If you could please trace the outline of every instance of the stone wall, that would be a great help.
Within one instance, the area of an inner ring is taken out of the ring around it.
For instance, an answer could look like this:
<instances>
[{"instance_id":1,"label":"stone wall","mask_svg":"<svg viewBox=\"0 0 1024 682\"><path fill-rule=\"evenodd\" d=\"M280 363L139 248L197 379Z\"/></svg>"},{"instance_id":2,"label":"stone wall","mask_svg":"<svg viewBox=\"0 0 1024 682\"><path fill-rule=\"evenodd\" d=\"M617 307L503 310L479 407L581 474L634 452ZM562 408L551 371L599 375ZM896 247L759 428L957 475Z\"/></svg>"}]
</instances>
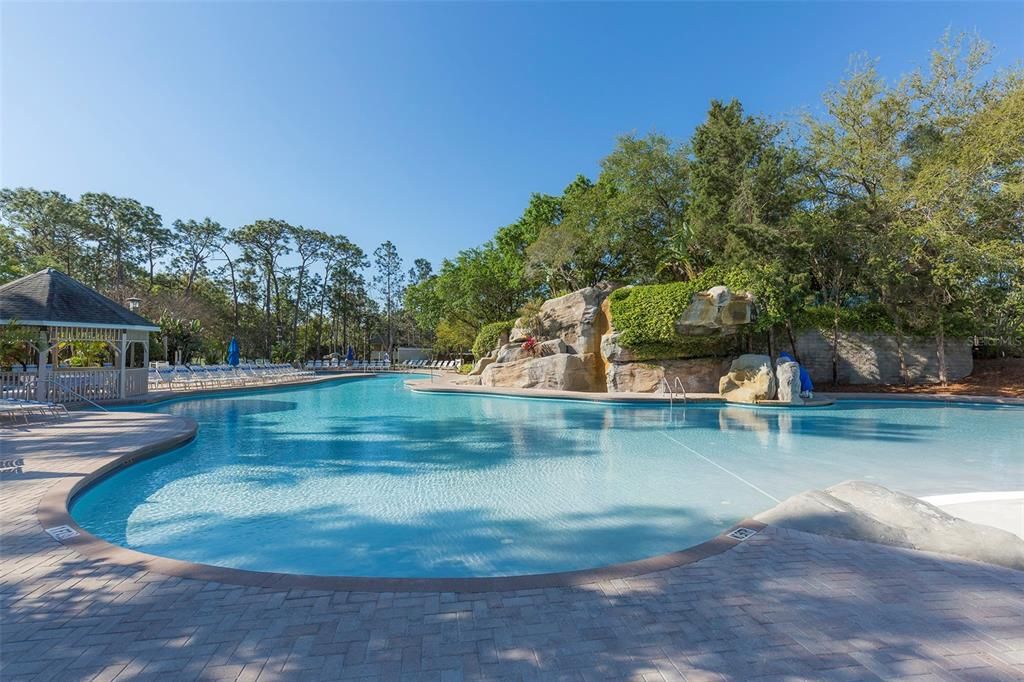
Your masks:
<instances>
[{"instance_id":1,"label":"stone wall","mask_svg":"<svg viewBox=\"0 0 1024 682\"><path fill-rule=\"evenodd\" d=\"M715 358L692 358L688 359L672 359L641 362L608 362L606 368L607 392L642 392L665 393L662 381L667 380L672 388L676 391L675 380L679 379L688 393L717 393L721 376L729 369L729 359Z\"/></svg>"},{"instance_id":2,"label":"stone wall","mask_svg":"<svg viewBox=\"0 0 1024 682\"><path fill-rule=\"evenodd\" d=\"M896 384L902 382L896 337L876 333L840 332L839 338L838 381L842 384ZM800 333L797 337L797 348L801 364L806 368L816 384L826 384L832 382L832 334L811 330ZM935 339L922 339L908 338L903 341L903 351L909 377L911 383L927 383L939 381ZM971 343L964 339L947 339L945 346L948 379L955 380L969 375L974 369ZM779 350L789 350L788 345L783 345Z\"/></svg>"},{"instance_id":3,"label":"stone wall","mask_svg":"<svg viewBox=\"0 0 1024 682\"><path fill-rule=\"evenodd\" d=\"M465 381L481 385L597 392L663 392L665 380L675 389L677 378L689 393L719 393L720 378L730 371L730 357L667 358L642 361L632 350L619 344L621 336L610 317L607 287L591 287L543 302L536 317L517 321L505 343L481 361ZM893 384L902 382L896 338L887 335L844 332L839 339L839 382L845 384ZM731 333L751 319L753 302L749 294L735 295L720 286L695 295L682 318L676 322L676 334L701 337ZM832 381L832 359L831 334L808 330L797 337L798 358L819 386ZM938 363L933 339L906 339L902 347L911 383L938 382ZM952 381L968 375L973 371L972 351L968 340L952 339L946 342L947 377ZM537 345L524 349L523 344L533 334ZM781 336L777 352L790 349Z\"/></svg>"}]
</instances>

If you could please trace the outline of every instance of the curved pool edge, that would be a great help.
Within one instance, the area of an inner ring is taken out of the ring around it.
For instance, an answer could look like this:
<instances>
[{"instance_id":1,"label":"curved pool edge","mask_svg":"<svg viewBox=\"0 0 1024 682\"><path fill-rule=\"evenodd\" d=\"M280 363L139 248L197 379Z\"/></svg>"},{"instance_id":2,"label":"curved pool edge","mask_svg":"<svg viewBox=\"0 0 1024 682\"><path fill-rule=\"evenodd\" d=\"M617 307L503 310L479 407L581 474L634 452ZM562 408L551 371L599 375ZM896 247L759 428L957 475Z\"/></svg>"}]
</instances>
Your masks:
<instances>
[{"instance_id":1,"label":"curved pool edge","mask_svg":"<svg viewBox=\"0 0 1024 682\"><path fill-rule=\"evenodd\" d=\"M607 405L667 405L689 403L707 405L723 405L753 408L776 409L805 409L830 406L835 402L831 398L809 401L803 404L782 404L771 401L764 401L758 404L730 403L718 395L705 393L691 394L685 399L658 393L639 393L631 392L609 393L530 388L500 387L452 384L445 382L434 382L424 379L408 379L404 383L411 391L419 393L459 395L477 395L493 397L586 402Z\"/></svg>"},{"instance_id":2,"label":"curved pool edge","mask_svg":"<svg viewBox=\"0 0 1024 682\"><path fill-rule=\"evenodd\" d=\"M717 394L699 393L689 395L685 402L693 404L738 407L757 409L809 409L831 406L841 402L912 402L1024 407L1024 398L1001 396L983 396L955 394L852 392L818 392L814 400L801 404L782 404L772 401L764 401L754 404L729 402ZM624 392L620 393L609 393L574 391L551 389L500 387L453 384L445 381L434 382L426 378L406 379L405 385L414 392L430 394L478 395L494 397L560 400L595 403L608 405L623 404L636 405L640 404L663 405L681 402L680 398L671 397L664 394Z\"/></svg>"},{"instance_id":3,"label":"curved pool edge","mask_svg":"<svg viewBox=\"0 0 1024 682\"><path fill-rule=\"evenodd\" d=\"M146 408L186 400L225 397L236 397L240 395L295 390L317 387L339 380L354 379L367 379L382 375L378 373L356 373L340 374L333 375L322 375L300 380L258 385L217 387L177 392L169 390L159 391L129 398L102 401L98 404L105 409L109 408L118 411L130 410L131 407ZM77 404L69 406L70 411L88 411L92 406Z\"/></svg>"},{"instance_id":4,"label":"curved pool edge","mask_svg":"<svg viewBox=\"0 0 1024 682\"><path fill-rule=\"evenodd\" d=\"M198 425L188 417L175 417L183 423L182 429L170 436L147 443L106 461L98 467L79 476L61 479L43 494L36 507L36 518L42 530L63 526L73 528L77 535L56 541L87 558L127 568L187 579L203 580L227 584L282 589L316 589L336 591L395 592L486 592L579 586L602 581L641 576L695 563L728 550L744 542L727 535L740 527L760 531L767 525L748 517L708 540L688 548L638 560L593 568L551 573L482 577L436 578L349 576L329 576L259 571L215 566L155 555L117 545L91 533L76 522L70 511L76 497L101 481L134 464L172 451L193 440L198 432Z\"/></svg>"}]
</instances>

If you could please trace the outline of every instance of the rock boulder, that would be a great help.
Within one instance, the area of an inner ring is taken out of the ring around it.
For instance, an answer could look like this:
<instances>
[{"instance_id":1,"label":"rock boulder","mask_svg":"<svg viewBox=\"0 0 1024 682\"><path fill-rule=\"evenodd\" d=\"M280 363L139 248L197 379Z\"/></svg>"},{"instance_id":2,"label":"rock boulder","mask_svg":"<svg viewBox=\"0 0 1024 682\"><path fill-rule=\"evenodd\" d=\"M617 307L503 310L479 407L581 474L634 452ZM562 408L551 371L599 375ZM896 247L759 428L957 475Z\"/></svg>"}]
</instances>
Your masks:
<instances>
[{"instance_id":1,"label":"rock boulder","mask_svg":"<svg viewBox=\"0 0 1024 682\"><path fill-rule=\"evenodd\" d=\"M675 379L679 378L688 393L712 393L717 390L719 378L728 367L728 361L717 358L694 358L687 359L641 362L616 362L608 364L606 372L608 392L641 392L656 393L663 392L662 380L666 379L675 389Z\"/></svg>"},{"instance_id":2,"label":"rock boulder","mask_svg":"<svg viewBox=\"0 0 1024 682\"><path fill-rule=\"evenodd\" d=\"M600 343L600 352L607 361L615 363L631 363L636 361L636 354L631 350L619 344L620 333L613 330L602 336Z\"/></svg>"},{"instance_id":3,"label":"rock boulder","mask_svg":"<svg viewBox=\"0 0 1024 682\"><path fill-rule=\"evenodd\" d=\"M776 393L776 383L771 360L768 356L753 354L744 354L731 363L728 373L719 380L719 394L729 402L748 403L754 403L761 400L770 400L774 398Z\"/></svg>"},{"instance_id":4,"label":"rock boulder","mask_svg":"<svg viewBox=\"0 0 1024 682\"><path fill-rule=\"evenodd\" d=\"M480 359L469 373L469 376L479 376L487 366L495 362L495 357L489 355Z\"/></svg>"},{"instance_id":5,"label":"rock boulder","mask_svg":"<svg viewBox=\"0 0 1024 682\"><path fill-rule=\"evenodd\" d=\"M685 336L705 336L717 334L733 334L742 326L750 323L753 318L753 296L745 292L731 292L726 286L716 286L706 291L693 294L689 306L675 324L676 332Z\"/></svg>"},{"instance_id":6,"label":"rock boulder","mask_svg":"<svg viewBox=\"0 0 1024 682\"><path fill-rule=\"evenodd\" d=\"M578 391L586 391L592 388L592 373L586 366L580 356L567 353L525 358L506 363L496 362L487 366L481 374L481 385L521 388L536 388Z\"/></svg>"},{"instance_id":7,"label":"rock boulder","mask_svg":"<svg viewBox=\"0 0 1024 682\"><path fill-rule=\"evenodd\" d=\"M557 298L547 300L542 305L533 326L536 337L540 339L562 339L570 352L579 354L599 352L600 335L605 331L595 324L601 312L601 305L609 292L604 288L588 287ZM510 334L510 343L523 342L531 335L526 320L519 319Z\"/></svg>"},{"instance_id":8,"label":"rock boulder","mask_svg":"<svg viewBox=\"0 0 1024 682\"><path fill-rule=\"evenodd\" d=\"M502 363L514 362L520 360L569 352L565 343L559 338L549 340L537 343L532 350L524 350L521 343L510 343L503 346L498 351L496 357L496 361Z\"/></svg>"},{"instance_id":9,"label":"rock boulder","mask_svg":"<svg viewBox=\"0 0 1024 682\"><path fill-rule=\"evenodd\" d=\"M777 366L776 373L778 388L777 400L784 403L800 405L804 402L800 395L801 390L800 373L799 363L794 362L780 362Z\"/></svg>"}]
</instances>

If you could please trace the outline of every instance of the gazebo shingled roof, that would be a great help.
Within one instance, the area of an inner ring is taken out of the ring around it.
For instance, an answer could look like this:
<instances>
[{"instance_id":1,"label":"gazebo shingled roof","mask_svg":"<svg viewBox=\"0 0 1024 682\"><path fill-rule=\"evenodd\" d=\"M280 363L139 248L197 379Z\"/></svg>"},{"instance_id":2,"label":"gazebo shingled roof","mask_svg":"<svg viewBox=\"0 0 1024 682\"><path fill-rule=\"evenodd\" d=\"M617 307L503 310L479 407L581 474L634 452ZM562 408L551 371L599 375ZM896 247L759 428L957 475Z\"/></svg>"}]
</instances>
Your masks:
<instances>
[{"instance_id":1,"label":"gazebo shingled roof","mask_svg":"<svg viewBox=\"0 0 1024 682\"><path fill-rule=\"evenodd\" d=\"M0 286L0 324L6 324L15 319L21 325L59 327L65 326L156 331L160 329L155 324L58 270L48 268Z\"/></svg>"}]
</instances>

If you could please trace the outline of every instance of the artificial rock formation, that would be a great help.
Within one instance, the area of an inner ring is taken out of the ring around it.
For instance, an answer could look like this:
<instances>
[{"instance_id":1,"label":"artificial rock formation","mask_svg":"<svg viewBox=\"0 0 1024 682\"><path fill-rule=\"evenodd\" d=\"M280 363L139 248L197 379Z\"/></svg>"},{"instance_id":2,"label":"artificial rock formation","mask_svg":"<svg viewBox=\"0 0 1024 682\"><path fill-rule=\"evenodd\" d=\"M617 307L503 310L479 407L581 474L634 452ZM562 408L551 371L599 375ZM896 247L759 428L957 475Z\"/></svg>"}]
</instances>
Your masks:
<instances>
[{"instance_id":1,"label":"artificial rock formation","mask_svg":"<svg viewBox=\"0 0 1024 682\"><path fill-rule=\"evenodd\" d=\"M611 327L607 303L608 287L589 287L544 302L535 317L518 319L506 342L498 348L491 362L481 360L471 375L480 377L483 386L539 387L602 392L662 392L665 379L675 388L675 378L679 379L688 392L715 392L728 363L720 358L671 358L641 361L633 351L619 343L620 334ZM730 335L751 319L752 298L744 293L734 294L723 286L695 294L689 308L676 326L682 335ZM526 350L523 345L531 336L537 341L534 347Z\"/></svg>"},{"instance_id":2,"label":"artificial rock formation","mask_svg":"<svg viewBox=\"0 0 1024 682\"><path fill-rule=\"evenodd\" d=\"M1007 531L967 521L951 515L929 503L864 481L849 481L823 490L812 490L794 496L754 518L769 524L811 533L956 555L976 560L1024 570L1024 540Z\"/></svg>"},{"instance_id":3,"label":"artificial rock formation","mask_svg":"<svg viewBox=\"0 0 1024 682\"><path fill-rule=\"evenodd\" d=\"M777 383L777 400L783 403L800 405L804 402L801 394L800 365L795 362L780 362L777 367L776 371Z\"/></svg>"},{"instance_id":4,"label":"artificial rock formation","mask_svg":"<svg viewBox=\"0 0 1024 682\"><path fill-rule=\"evenodd\" d=\"M601 311L601 306L609 291L599 287L588 287L563 296L545 301L535 319L531 320L518 319L510 334L510 343L522 343L532 335L539 339L561 339L567 347L568 352L579 354L595 353L599 350L600 337L604 330L598 328L597 321Z\"/></svg>"},{"instance_id":5,"label":"artificial rock formation","mask_svg":"<svg viewBox=\"0 0 1024 682\"><path fill-rule=\"evenodd\" d=\"M592 374L585 365L581 356L568 353L560 353L546 356L534 356L505 363L496 362L485 367L480 377L482 386L497 386L519 388L537 388L573 391L590 391Z\"/></svg>"},{"instance_id":6,"label":"artificial rock formation","mask_svg":"<svg viewBox=\"0 0 1024 682\"><path fill-rule=\"evenodd\" d=\"M601 340L600 351L606 363L606 383L608 392L663 392L665 379L675 388L675 379L679 378L688 392L716 392L719 388L719 380L728 366L728 361L712 357L676 359L672 358L639 361L634 352L620 344L620 333L611 328ZM745 292L731 292L727 287L719 286L693 295L686 311L675 323L676 332L681 336L723 336L735 333L752 319L753 297Z\"/></svg>"},{"instance_id":7,"label":"artificial rock formation","mask_svg":"<svg viewBox=\"0 0 1024 682\"><path fill-rule=\"evenodd\" d=\"M611 363L631 363L637 360L636 356L630 349L623 346L619 343L620 333L616 331L611 330L601 338L600 345L600 352L607 361Z\"/></svg>"},{"instance_id":8,"label":"artificial rock formation","mask_svg":"<svg viewBox=\"0 0 1024 682\"><path fill-rule=\"evenodd\" d=\"M604 287L591 287L545 301L534 319L518 319L509 336L509 342L498 350L494 362L483 368L480 375L482 385L527 388L552 388L577 391L604 391L605 387L600 352L601 337L607 325L602 306L608 292ZM538 341L533 348L527 349L522 346L532 336Z\"/></svg>"},{"instance_id":9,"label":"artificial rock formation","mask_svg":"<svg viewBox=\"0 0 1024 682\"><path fill-rule=\"evenodd\" d=\"M539 342L530 350L524 349L522 343L513 343L507 344L498 350L495 360L499 363L508 363L543 356L555 355L569 352L567 345L559 337L547 341Z\"/></svg>"},{"instance_id":10,"label":"artificial rock formation","mask_svg":"<svg viewBox=\"0 0 1024 682\"><path fill-rule=\"evenodd\" d=\"M675 324L676 332L684 336L702 336L728 334L736 333L741 326L748 324L752 321L754 300L751 294L744 292L731 292L726 286L716 286L706 291L693 294L688 308Z\"/></svg>"},{"instance_id":11,"label":"artificial rock formation","mask_svg":"<svg viewBox=\"0 0 1024 682\"><path fill-rule=\"evenodd\" d=\"M497 361L493 355L488 355L478 360L474 368L469 373L470 376L479 376L487 366Z\"/></svg>"},{"instance_id":12,"label":"artificial rock formation","mask_svg":"<svg viewBox=\"0 0 1024 682\"><path fill-rule=\"evenodd\" d=\"M770 400L774 398L776 393L776 383L771 360L767 355L744 354L732 362L728 373L719 380L719 394L729 402L746 403L755 403L762 400Z\"/></svg>"},{"instance_id":13,"label":"artificial rock formation","mask_svg":"<svg viewBox=\"0 0 1024 682\"><path fill-rule=\"evenodd\" d=\"M665 392L663 381L667 380L673 390L677 390L675 381L678 377L687 393L712 393L717 390L719 379L728 367L728 361L720 358L694 358L690 359L662 360L655 362L609 362L606 373L608 392L636 392L659 393Z\"/></svg>"}]
</instances>

